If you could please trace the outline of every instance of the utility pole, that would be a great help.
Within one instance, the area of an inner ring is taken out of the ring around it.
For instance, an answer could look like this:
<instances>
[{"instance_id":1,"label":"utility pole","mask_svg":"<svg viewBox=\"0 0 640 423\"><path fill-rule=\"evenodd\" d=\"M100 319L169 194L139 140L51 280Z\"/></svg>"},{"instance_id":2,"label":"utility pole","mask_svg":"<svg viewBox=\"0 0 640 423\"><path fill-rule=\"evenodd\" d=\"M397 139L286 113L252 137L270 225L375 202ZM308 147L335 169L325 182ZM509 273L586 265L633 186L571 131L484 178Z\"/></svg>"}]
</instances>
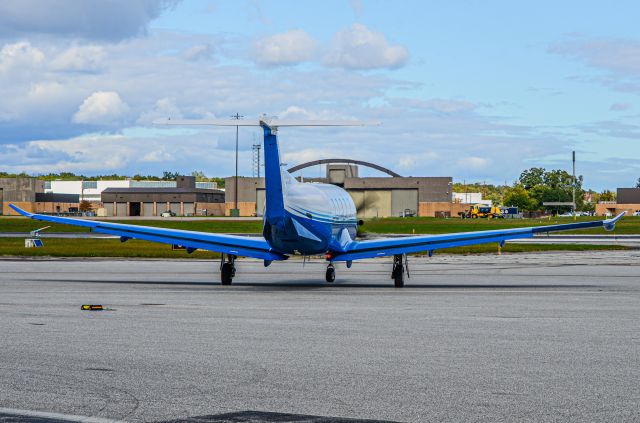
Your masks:
<instances>
[{"instance_id":1,"label":"utility pole","mask_svg":"<svg viewBox=\"0 0 640 423\"><path fill-rule=\"evenodd\" d=\"M572 189L573 207L573 217L575 221L576 219L576 155L574 150L572 153L573 175L573 185Z\"/></svg>"},{"instance_id":2,"label":"utility pole","mask_svg":"<svg viewBox=\"0 0 640 423\"><path fill-rule=\"evenodd\" d=\"M235 167L234 190L234 208L231 213L231 216L239 217L238 200L238 142L239 128L236 124L236 131L235 154ZM234 119L238 120L244 117L238 113L237 114L230 116Z\"/></svg>"}]
</instances>

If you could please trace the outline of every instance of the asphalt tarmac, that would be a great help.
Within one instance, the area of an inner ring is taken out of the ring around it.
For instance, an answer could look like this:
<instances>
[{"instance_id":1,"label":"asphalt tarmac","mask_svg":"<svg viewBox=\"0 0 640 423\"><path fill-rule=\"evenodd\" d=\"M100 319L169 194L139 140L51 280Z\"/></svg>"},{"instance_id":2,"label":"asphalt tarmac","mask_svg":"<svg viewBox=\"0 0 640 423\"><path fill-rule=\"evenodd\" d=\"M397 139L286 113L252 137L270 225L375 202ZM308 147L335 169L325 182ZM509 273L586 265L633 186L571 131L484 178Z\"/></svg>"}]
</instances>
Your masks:
<instances>
[{"instance_id":1,"label":"asphalt tarmac","mask_svg":"<svg viewBox=\"0 0 640 423\"><path fill-rule=\"evenodd\" d=\"M640 251L602 251L470 256L437 256L410 260L410 278L403 289L392 288L389 259L357 262L349 269L338 265L335 284L324 283L324 263L293 260L263 268L261 261L240 260L233 286L219 286L217 261L147 260L0 260L0 408L0 422L27 421L81 421L69 415L129 421L298 422L396 421L401 422L466 421L604 422L640 420ZM103 304L105 311L80 311L81 304Z\"/></svg>"}]
</instances>

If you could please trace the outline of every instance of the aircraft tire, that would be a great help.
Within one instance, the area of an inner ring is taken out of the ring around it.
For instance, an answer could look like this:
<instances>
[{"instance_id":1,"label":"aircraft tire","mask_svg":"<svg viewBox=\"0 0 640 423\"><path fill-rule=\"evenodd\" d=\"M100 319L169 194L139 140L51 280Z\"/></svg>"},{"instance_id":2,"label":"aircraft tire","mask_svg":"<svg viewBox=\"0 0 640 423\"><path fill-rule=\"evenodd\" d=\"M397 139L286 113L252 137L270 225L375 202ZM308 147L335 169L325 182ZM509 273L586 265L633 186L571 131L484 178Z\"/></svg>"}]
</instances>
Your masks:
<instances>
[{"instance_id":1,"label":"aircraft tire","mask_svg":"<svg viewBox=\"0 0 640 423\"><path fill-rule=\"evenodd\" d=\"M393 277L394 281L394 285L396 288L400 288L404 287L404 268L402 267L397 269L394 273Z\"/></svg>"},{"instance_id":2,"label":"aircraft tire","mask_svg":"<svg viewBox=\"0 0 640 423\"><path fill-rule=\"evenodd\" d=\"M333 266L328 266L330 267L327 267L325 278L327 283L333 283L335 280L335 270Z\"/></svg>"},{"instance_id":3,"label":"aircraft tire","mask_svg":"<svg viewBox=\"0 0 640 423\"><path fill-rule=\"evenodd\" d=\"M226 262L222 264L221 273L221 284L224 285L231 285L234 274L234 268L232 264L227 262Z\"/></svg>"}]
</instances>

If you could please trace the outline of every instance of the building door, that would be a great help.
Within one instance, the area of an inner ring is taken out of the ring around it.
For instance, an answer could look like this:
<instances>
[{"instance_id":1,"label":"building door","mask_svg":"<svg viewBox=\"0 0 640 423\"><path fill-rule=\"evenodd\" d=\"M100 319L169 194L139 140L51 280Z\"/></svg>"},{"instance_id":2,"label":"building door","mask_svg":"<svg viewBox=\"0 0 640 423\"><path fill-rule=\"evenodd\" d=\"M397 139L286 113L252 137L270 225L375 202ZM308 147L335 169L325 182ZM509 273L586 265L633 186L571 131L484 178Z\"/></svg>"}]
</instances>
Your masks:
<instances>
[{"instance_id":1,"label":"building door","mask_svg":"<svg viewBox=\"0 0 640 423\"><path fill-rule=\"evenodd\" d=\"M391 190L348 190L354 202L356 209L358 218L379 218L391 216Z\"/></svg>"},{"instance_id":2,"label":"building door","mask_svg":"<svg viewBox=\"0 0 640 423\"><path fill-rule=\"evenodd\" d=\"M141 214L141 203L139 202L130 202L129 205L129 216L140 216Z\"/></svg>"},{"instance_id":3,"label":"building door","mask_svg":"<svg viewBox=\"0 0 640 423\"><path fill-rule=\"evenodd\" d=\"M149 202L145 202L143 206L143 211L142 215L145 216L153 216L153 203Z\"/></svg>"},{"instance_id":4,"label":"building door","mask_svg":"<svg viewBox=\"0 0 640 423\"><path fill-rule=\"evenodd\" d=\"M127 215L127 203L125 202L120 202L116 203L116 215L120 217L128 216Z\"/></svg>"},{"instance_id":5,"label":"building door","mask_svg":"<svg viewBox=\"0 0 640 423\"><path fill-rule=\"evenodd\" d=\"M395 217L401 216L408 215L417 215L418 209L418 189L392 189L391 201L392 211L391 215Z\"/></svg>"},{"instance_id":6,"label":"building door","mask_svg":"<svg viewBox=\"0 0 640 423\"><path fill-rule=\"evenodd\" d=\"M264 214L265 202L265 190L260 188L256 190L256 216L263 216Z\"/></svg>"}]
</instances>

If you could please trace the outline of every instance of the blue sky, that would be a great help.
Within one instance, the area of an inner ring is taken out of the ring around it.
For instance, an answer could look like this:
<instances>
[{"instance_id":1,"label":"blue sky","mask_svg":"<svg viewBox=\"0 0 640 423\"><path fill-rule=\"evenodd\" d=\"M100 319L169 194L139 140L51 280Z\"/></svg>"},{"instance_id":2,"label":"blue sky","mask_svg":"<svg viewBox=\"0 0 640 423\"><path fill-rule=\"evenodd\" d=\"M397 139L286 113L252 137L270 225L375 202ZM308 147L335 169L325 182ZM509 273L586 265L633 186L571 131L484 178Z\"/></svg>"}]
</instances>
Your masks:
<instances>
[{"instance_id":1,"label":"blue sky","mask_svg":"<svg viewBox=\"0 0 640 423\"><path fill-rule=\"evenodd\" d=\"M598 190L633 185L640 174L640 27L635 21L640 11L638 2L620 1L613 6L594 1L537 2L489 1L484 2L364 1L231 1L117 0L101 3L71 0L59 4L38 0L5 0L0 5L0 170L36 173L52 171L159 174L164 170L187 172L199 169L212 176L227 176L233 172L233 129L155 128L150 122L157 117L226 117L236 112L253 117L263 114L300 118L350 118L382 120L381 128L281 130L282 159L291 165L318 158L347 157L375 162L405 175L452 176L458 180L512 183L523 169L534 166L570 169L570 150L577 150L579 173L585 175L585 185ZM251 175L251 144L261 136L257 131L241 130L240 173Z\"/></svg>"}]
</instances>

